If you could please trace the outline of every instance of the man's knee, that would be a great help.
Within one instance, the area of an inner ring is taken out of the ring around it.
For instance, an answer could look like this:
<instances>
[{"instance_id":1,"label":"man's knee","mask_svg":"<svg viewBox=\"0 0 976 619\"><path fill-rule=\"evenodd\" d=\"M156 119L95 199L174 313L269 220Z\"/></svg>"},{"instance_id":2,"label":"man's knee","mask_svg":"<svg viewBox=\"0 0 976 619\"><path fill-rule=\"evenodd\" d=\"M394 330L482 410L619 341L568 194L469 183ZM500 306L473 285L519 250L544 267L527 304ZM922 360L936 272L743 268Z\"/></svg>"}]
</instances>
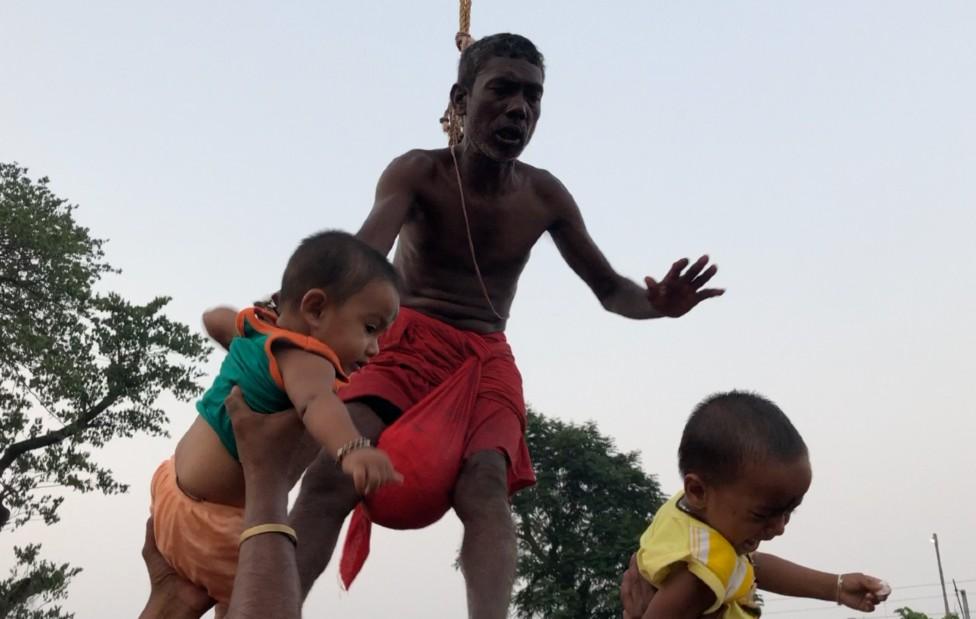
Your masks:
<instances>
[{"instance_id":1,"label":"man's knee","mask_svg":"<svg viewBox=\"0 0 976 619\"><path fill-rule=\"evenodd\" d=\"M454 507L461 520L466 522L475 519L503 519L510 522L510 510L508 498L508 467L506 457L498 451L482 451L471 456L465 461L455 487L454 496Z\"/></svg>"}]
</instances>

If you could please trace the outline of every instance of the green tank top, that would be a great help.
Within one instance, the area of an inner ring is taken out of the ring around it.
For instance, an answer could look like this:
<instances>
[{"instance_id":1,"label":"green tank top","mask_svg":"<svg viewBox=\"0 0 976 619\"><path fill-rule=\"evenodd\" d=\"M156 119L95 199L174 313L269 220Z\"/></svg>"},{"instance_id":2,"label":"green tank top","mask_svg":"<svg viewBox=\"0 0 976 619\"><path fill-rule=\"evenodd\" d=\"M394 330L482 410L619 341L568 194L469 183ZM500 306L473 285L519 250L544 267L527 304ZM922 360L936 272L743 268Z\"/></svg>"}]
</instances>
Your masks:
<instances>
[{"instance_id":1,"label":"green tank top","mask_svg":"<svg viewBox=\"0 0 976 619\"><path fill-rule=\"evenodd\" d=\"M275 413L293 407L285 391L273 348L277 343L297 347L322 356L335 367L336 377L333 390L348 382L337 356L327 345L313 338L280 328L275 325L276 316L267 310L252 307L241 311L237 317L237 336L232 341L228 352L212 385L196 404L197 411L215 431L226 449L235 459L239 459L236 443L230 418L224 405L224 401L234 386L238 386L249 407L259 413Z\"/></svg>"}]
</instances>

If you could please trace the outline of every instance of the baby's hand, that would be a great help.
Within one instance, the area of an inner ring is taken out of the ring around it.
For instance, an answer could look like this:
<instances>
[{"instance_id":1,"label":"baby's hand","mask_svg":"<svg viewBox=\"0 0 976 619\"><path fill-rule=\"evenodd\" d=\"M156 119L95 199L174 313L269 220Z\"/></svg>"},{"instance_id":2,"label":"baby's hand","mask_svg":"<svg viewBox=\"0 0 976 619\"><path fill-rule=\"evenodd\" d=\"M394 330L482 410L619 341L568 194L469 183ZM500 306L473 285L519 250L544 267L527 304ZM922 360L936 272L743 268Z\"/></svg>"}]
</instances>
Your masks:
<instances>
[{"instance_id":1,"label":"baby's hand","mask_svg":"<svg viewBox=\"0 0 976 619\"><path fill-rule=\"evenodd\" d=\"M891 592L891 588L882 580L860 573L847 573L842 576L842 580L838 592L838 602L850 608L866 612L871 612L875 609L875 605L887 599Z\"/></svg>"},{"instance_id":2,"label":"baby's hand","mask_svg":"<svg viewBox=\"0 0 976 619\"><path fill-rule=\"evenodd\" d=\"M378 488L389 483L402 483L404 477L395 470L386 453L376 448L361 448L350 452L343 457L341 467L344 472L352 477L357 491L362 495L366 495Z\"/></svg>"}]
</instances>

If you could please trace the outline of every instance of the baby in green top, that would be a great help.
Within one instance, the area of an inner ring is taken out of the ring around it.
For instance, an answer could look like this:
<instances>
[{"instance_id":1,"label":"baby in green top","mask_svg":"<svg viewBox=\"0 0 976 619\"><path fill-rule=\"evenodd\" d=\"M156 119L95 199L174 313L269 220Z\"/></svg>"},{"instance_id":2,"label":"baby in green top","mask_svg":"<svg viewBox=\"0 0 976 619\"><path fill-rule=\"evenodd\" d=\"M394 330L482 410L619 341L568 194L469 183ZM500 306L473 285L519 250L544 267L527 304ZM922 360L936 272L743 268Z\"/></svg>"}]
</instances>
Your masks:
<instances>
[{"instance_id":1,"label":"baby in green top","mask_svg":"<svg viewBox=\"0 0 976 619\"><path fill-rule=\"evenodd\" d=\"M253 307L236 314L229 310L208 311L207 326L211 334L226 334L230 349L213 384L196 405L200 414L179 442L173 459L163 464L153 478L153 518L156 541L163 555L182 576L206 588L218 603L230 595L245 487L231 426L223 402L234 386L238 387L252 410L269 414L294 408L314 441L333 454L339 467L352 478L359 493L366 494L385 484L402 481L385 453L375 448L357 430L335 390L379 351L377 339L391 325L399 310L398 277L393 267L383 255L347 233L329 230L304 239L285 268L278 300L279 314ZM226 566L217 567L226 554ZM302 466L296 467L295 482Z\"/></svg>"}]
</instances>

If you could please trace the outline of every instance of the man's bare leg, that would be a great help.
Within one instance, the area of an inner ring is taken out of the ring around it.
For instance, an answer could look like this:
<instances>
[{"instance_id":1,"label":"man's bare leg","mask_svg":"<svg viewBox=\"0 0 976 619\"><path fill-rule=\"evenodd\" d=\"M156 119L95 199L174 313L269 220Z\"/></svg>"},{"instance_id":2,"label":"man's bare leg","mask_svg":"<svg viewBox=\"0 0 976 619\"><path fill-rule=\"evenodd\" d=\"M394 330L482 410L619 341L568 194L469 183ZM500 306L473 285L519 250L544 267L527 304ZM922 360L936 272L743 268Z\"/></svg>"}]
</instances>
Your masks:
<instances>
[{"instance_id":1,"label":"man's bare leg","mask_svg":"<svg viewBox=\"0 0 976 619\"><path fill-rule=\"evenodd\" d=\"M214 603L205 590L197 587L177 574L159 552L155 541L151 517L147 522L145 539L142 554L149 573L151 589L148 602L140 615L140 619L199 619Z\"/></svg>"},{"instance_id":2,"label":"man's bare leg","mask_svg":"<svg viewBox=\"0 0 976 619\"><path fill-rule=\"evenodd\" d=\"M458 478L454 495L454 509L465 526L460 561L466 584L469 619L505 619L508 615L516 567L516 537L509 504L507 477L507 459L498 451L481 451L467 459Z\"/></svg>"},{"instance_id":3,"label":"man's bare leg","mask_svg":"<svg viewBox=\"0 0 976 619\"><path fill-rule=\"evenodd\" d=\"M327 566L333 554L343 522L360 500L350 478L337 469L332 455L322 451L308 469L302 479L301 490L289 516L289 521L301 541L297 548L296 559L304 598ZM354 422L361 433L376 443L385 426L377 415L366 405L360 402L349 402L347 407Z\"/></svg>"}]
</instances>

